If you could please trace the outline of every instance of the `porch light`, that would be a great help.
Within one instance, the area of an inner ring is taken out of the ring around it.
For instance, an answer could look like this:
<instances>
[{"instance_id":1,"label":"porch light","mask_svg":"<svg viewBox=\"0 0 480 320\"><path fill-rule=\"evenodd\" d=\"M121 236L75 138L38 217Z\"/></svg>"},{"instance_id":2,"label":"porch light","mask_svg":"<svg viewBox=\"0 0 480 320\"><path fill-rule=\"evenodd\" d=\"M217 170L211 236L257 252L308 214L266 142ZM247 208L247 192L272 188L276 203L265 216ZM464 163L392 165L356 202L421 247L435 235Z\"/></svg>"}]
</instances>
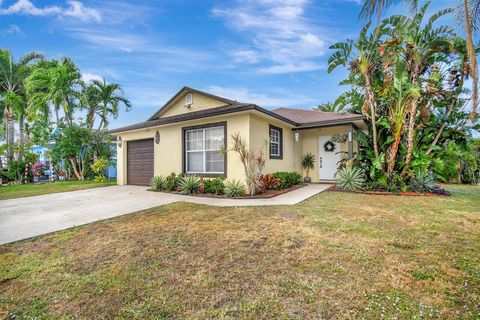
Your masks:
<instances>
[{"instance_id":1,"label":"porch light","mask_svg":"<svg viewBox=\"0 0 480 320\"><path fill-rule=\"evenodd\" d=\"M118 137L118 143L117 143L119 148L123 147L122 146L122 138L120 137Z\"/></svg>"},{"instance_id":2,"label":"porch light","mask_svg":"<svg viewBox=\"0 0 480 320\"><path fill-rule=\"evenodd\" d=\"M348 142L352 142L352 133L350 130L348 133Z\"/></svg>"},{"instance_id":3,"label":"porch light","mask_svg":"<svg viewBox=\"0 0 480 320\"><path fill-rule=\"evenodd\" d=\"M298 142L299 141L299 137L300 133L297 131L296 130L294 134L295 138L295 141Z\"/></svg>"},{"instance_id":4,"label":"porch light","mask_svg":"<svg viewBox=\"0 0 480 320\"><path fill-rule=\"evenodd\" d=\"M158 144L159 144L160 140L160 135L159 131L156 131L155 136L155 143Z\"/></svg>"}]
</instances>

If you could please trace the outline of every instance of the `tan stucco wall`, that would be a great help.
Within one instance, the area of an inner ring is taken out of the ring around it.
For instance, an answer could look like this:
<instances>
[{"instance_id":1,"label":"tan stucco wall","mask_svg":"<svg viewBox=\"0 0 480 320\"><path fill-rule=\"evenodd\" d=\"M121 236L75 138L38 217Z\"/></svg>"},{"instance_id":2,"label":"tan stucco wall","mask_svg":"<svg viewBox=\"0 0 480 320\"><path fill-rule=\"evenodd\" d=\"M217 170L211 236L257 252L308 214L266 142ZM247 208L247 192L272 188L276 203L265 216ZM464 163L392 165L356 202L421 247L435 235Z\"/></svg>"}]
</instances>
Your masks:
<instances>
[{"instance_id":1,"label":"tan stucco wall","mask_svg":"<svg viewBox=\"0 0 480 320\"><path fill-rule=\"evenodd\" d=\"M126 177L127 177L126 162L128 141L142 139L153 138L157 129L160 134L160 144L154 144L154 174L166 176L173 172L178 173L182 172L182 127L201 125L226 121L227 123L227 148L231 150L232 144L230 135L235 132L239 132L244 139L249 143L249 129L250 125L248 112L229 116L225 116L184 122L166 126L158 127L154 127L133 132L128 132L120 134L123 142L121 148L117 147L117 184L122 185L127 184ZM243 167L237 155L232 151L227 151L227 178L234 179L244 180Z\"/></svg>"},{"instance_id":2,"label":"tan stucco wall","mask_svg":"<svg viewBox=\"0 0 480 320\"><path fill-rule=\"evenodd\" d=\"M185 95L183 95L173 104L160 116L161 118L173 116L202 110L218 107L226 105L226 103L197 93L192 93L192 104L189 108L185 108Z\"/></svg>"},{"instance_id":3,"label":"tan stucco wall","mask_svg":"<svg viewBox=\"0 0 480 320\"><path fill-rule=\"evenodd\" d=\"M250 118L250 150L257 153L262 147L266 157L266 162L264 170L264 173L273 173L279 171L294 171L300 169L295 167L296 162L294 136L291 126L285 125L285 123L278 121L269 117L263 117L253 113ZM283 129L283 159L269 159L269 146L264 144L269 138L269 124L279 127Z\"/></svg>"},{"instance_id":4,"label":"tan stucco wall","mask_svg":"<svg viewBox=\"0 0 480 320\"><path fill-rule=\"evenodd\" d=\"M122 148L117 147L117 181L119 185L125 185L127 174L126 168L128 141L153 138L157 129L160 134L160 144L154 144L154 174L166 176L173 172L182 173L182 128L219 122L227 122L227 148L231 151L227 151L227 178L244 181L244 171L243 166L237 154L230 150L232 146L231 134L238 132L244 138L251 151L259 151L263 146L266 157L266 165L263 173L271 173L279 171L296 171L303 174L301 166L301 158L303 154L309 152L314 153L318 162L318 135L334 135L348 132L348 126L331 127L318 129L300 130L299 141L295 141L295 136L291 126L272 118L253 111L184 122L123 133L119 134L122 139ZM268 141L269 131L269 123L283 129L283 159L269 159L269 153L268 146L265 146L264 141ZM318 182L317 162L314 169L310 173L313 182ZM340 151L348 151L348 144L344 143L340 145ZM358 149L357 144L354 140L354 152Z\"/></svg>"},{"instance_id":5,"label":"tan stucco wall","mask_svg":"<svg viewBox=\"0 0 480 320\"><path fill-rule=\"evenodd\" d=\"M318 159L319 155L318 142L318 136L330 136L344 133L348 133L348 126L338 126L336 127L330 127L313 129L303 130L300 131L300 141L302 145L302 154L310 152L315 155L316 160L314 169L310 170L309 174L313 182L318 182ZM348 142L340 143L340 151L348 152ZM358 149L358 145L355 140L353 143L353 150L355 153Z\"/></svg>"}]
</instances>

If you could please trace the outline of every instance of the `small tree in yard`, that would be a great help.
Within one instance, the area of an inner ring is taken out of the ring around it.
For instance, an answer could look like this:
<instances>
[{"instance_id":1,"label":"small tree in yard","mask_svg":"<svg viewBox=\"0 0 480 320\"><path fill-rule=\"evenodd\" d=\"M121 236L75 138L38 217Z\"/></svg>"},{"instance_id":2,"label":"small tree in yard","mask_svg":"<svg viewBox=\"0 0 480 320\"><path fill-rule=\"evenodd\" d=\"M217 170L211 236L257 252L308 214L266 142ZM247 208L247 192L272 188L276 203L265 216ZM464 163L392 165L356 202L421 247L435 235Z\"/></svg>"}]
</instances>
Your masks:
<instances>
[{"instance_id":1,"label":"small tree in yard","mask_svg":"<svg viewBox=\"0 0 480 320\"><path fill-rule=\"evenodd\" d=\"M84 162L84 157L83 150L85 146L87 146L91 139L91 134L89 130L74 124L60 127L59 133L55 138L55 143L51 152L52 159L57 162L67 159L75 175L78 180L84 180L84 176L83 174L84 170L83 166Z\"/></svg>"},{"instance_id":2,"label":"small tree in yard","mask_svg":"<svg viewBox=\"0 0 480 320\"><path fill-rule=\"evenodd\" d=\"M236 152L239 156L244 168L246 185L249 193L252 196L256 194L258 180L258 176L261 175L263 169L265 165L265 156L262 149L256 153L249 150L246 141L242 138L238 132L231 135L233 142L233 146L232 150Z\"/></svg>"}]
</instances>

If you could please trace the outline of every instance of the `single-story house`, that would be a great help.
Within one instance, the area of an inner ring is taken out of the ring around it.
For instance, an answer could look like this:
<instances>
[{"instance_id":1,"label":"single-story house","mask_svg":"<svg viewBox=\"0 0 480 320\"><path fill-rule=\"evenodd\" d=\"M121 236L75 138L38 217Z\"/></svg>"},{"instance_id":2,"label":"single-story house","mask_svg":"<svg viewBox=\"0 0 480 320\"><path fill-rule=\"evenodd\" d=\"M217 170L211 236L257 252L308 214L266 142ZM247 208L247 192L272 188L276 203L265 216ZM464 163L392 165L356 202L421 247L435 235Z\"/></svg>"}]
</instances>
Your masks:
<instances>
[{"instance_id":1,"label":"single-story house","mask_svg":"<svg viewBox=\"0 0 480 320\"><path fill-rule=\"evenodd\" d=\"M356 114L334 113L300 109L282 108L268 110L251 103L243 103L187 87L183 87L163 106L145 122L111 130L110 134L117 136L117 178L118 184L148 185L153 175L166 176L173 172L210 177L224 176L230 179L244 180L244 169L238 155L233 151L221 152L232 148L231 134L238 133L246 141L250 150L256 152L268 143L264 151L266 155L265 174L280 171L296 171L302 173L301 161L303 154L310 152L316 156L315 169L309 172L313 182L332 181L342 154L351 157L358 147L353 139L353 132L364 127L363 116ZM338 136L345 137L340 142ZM333 135L338 138L332 140Z\"/></svg>"}]
</instances>

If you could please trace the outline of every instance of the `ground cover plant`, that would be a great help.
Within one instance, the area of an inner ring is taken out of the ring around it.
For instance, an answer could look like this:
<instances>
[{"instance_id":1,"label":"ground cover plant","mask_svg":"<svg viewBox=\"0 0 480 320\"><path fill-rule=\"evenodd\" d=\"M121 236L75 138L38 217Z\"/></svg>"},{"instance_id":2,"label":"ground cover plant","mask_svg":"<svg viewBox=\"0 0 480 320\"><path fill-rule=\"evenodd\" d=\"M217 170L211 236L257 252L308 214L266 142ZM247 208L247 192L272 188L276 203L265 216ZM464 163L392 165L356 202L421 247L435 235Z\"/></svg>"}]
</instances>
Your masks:
<instances>
[{"instance_id":1,"label":"ground cover plant","mask_svg":"<svg viewBox=\"0 0 480 320\"><path fill-rule=\"evenodd\" d=\"M10 318L65 319L85 318L134 319L183 318L197 319L214 318L257 319L422 319L478 319L478 307L480 303L480 226L480 187L456 185L447 187L453 196L436 198L376 196L352 193L324 192L297 206L224 208L178 203L83 226L31 240L0 246L0 317Z\"/></svg>"}]
</instances>

